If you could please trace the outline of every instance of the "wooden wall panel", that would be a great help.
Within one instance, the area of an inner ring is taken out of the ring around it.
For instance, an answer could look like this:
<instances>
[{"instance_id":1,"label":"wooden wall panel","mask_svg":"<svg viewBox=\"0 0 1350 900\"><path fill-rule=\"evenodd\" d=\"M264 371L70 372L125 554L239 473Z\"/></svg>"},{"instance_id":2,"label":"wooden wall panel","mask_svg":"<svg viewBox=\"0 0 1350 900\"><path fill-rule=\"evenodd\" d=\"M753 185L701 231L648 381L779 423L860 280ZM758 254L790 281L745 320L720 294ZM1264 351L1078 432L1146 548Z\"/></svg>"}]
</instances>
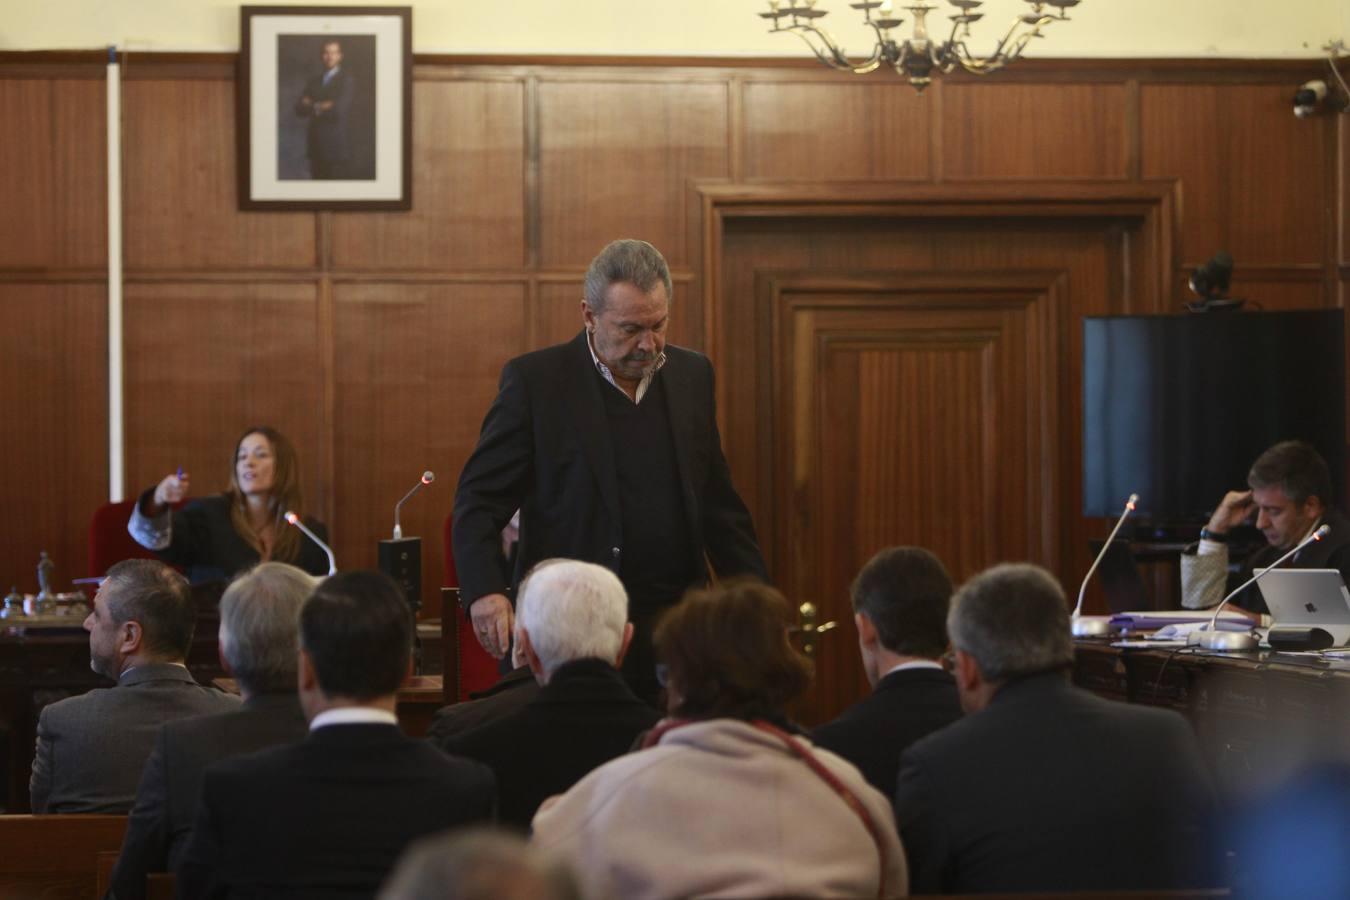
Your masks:
<instances>
[{"instance_id":1,"label":"wooden wall panel","mask_svg":"<svg viewBox=\"0 0 1350 900\"><path fill-rule=\"evenodd\" d=\"M36 568L40 551L47 551L57 566L56 577L61 590L69 590L69 580L87 575L87 532L92 513L107 497L107 411L105 287L101 284L7 284L0 284L0 398L5 434L0 446L0 564L0 592L8 593L11 584L28 593L37 593Z\"/></svg>"},{"instance_id":2,"label":"wooden wall panel","mask_svg":"<svg viewBox=\"0 0 1350 900\"><path fill-rule=\"evenodd\" d=\"M526 263L524 173L525 169L524 84L518 81L499 82L430 80L414 84L414 206L411 212L334 215L333 227L333 265L338 268L423 270L517 268Z\"/></svg>"},{"instance_id":3,"label":"wooden wall panel","mask_svg":"<svg viewBox=\"0 0 1350 900\"><path fill-rule=\"evenodd\" d=\"M751 82L743 86L745 174L748 179L786 179L811 180L863 178L926 179L929 174L931 99L899 83L840 79L839 83Z\"/></svg>"},{"instance_id":4,"label":"wooden wall panel","mask_svg":"<svg viewBox=\"0 0 1350 900\"><path fill-rule=\"evenodd\" d=\"M688 180L726 177L729 173L728 90L725 84L689 82L612 83L583 81L539 84L541 259L544 266L585 266L604 245L617 238L636 237L653 243L674 267L689 259L686 221Z\"/></svg>"},{"instance_id":5,"label":"wooden wall panel","mask_svg":"<svg viewBox=\"0 0 1350 900\"><path fill-rule=\"evenodd\" d=\"M336 502L343 528L336 536L335 552L343 567L369 567L375 565L378 541L391 535L393 506L427 468L436 472L437 480L405 506L401 517L405 535L423 537L423 579L429 606L439 606L435 589L445 576L441 531L451 508L457 475L475 445L485 412L495 396L502 364L526 349L526 293L524 284L370 284L338 284L336 292L336 387L339 399L335 423Z\"/></svg>"},{"instance_id":6,"label":"wooden wall panel","mask_svg":"<svg viewBox=\"0 0 1350 900\"><path fill-rule=\"evenodd\" d=\"M1127 170L1126 91L1121 84L955 83L941 85L944 107L941 165L944 178L1043 179L1125 178Z\"/></svg>"},{"instance_id":7,"label":"wooden wall panel","mask_svg":"<svg viewBox=\"0 0 1350 900\"><path fill-rule=\"evenodd\" d=\"M540 285L537 300L533 303L532 315L533 323L531 349L541 348L570 340L578 334L583 325L580 303L584 291L580 280L574 283L545 283Z\"/></svg>"},{"instance_id":8,"label":"wooden wall panel","mask_svg":"<svg viewBox=\"0 0 1350 900\"><path fill-rule=\"evenodd\" d=\"M103 267L106 259L106 196L105 83L101 80L33 79L0 80L0 121L6 124L0 132L0 196L4 204L4 215L0 217L0 267L32 269Z\"/></svg>"},{"instance_id":9,"label":"wooden wall panel","mask_svg":"<svg viewBox=\"0 0 1350 900\"><path fill-rule=\"evenodd\" d=\"M1144 178L1180 177L1182 182L1183 263L1194 265L1210 259L1220 248L1230 251L1239 265L1320 264L1325 258L1326 198L1330 195L1332 176L1325 166L1326 129L1333 126L1325 117L1299 121L1292 114L1289 87L1269 85L1168 84L1143 86L1140 90L1141 167Z\"/></svg>"},{"instance_id":10,"label":"wooden wall panel","mask_svg":"<svg viewBox=\"0 0 1350 900\"><path fill-rule=\"evenodd\" d=\"M127 80L123 87L125 258L128 269L178 270L209 269L219 270L312 268L318 265L315 220L313 213L252 213L239 211L236 180L235 83L231 80L199 79Z\"/></svg>"},{"instance_id":11,"label":"wooden wall panel","mask_svg":"<svg viewBox=\"0 0 1350 900\"><path fill-rule=\"evenodd\" d=\"M331 523L344 563L373 561L373 539L387 531L391 495L429 465L442 479L409 521L436 546L450 486L473 443L506 356L576 334L579 272L604 242L624 234L646 237L667 253L678 278L670 340L720 352L719 381L733 396L722 417L735 478L758 511L772 488L761 484L759 429L768 416L757 378L769 340L758 314L762 288L785 272L868 273L979 272L1050 278L1069 303L1053 331L1072 370L1082 313L1175 310L1184 298L1183 270L1225 247L1238 258L1238 290L1276 309L1341 302L1350 276L1348 118L1293 119L1287 96L1316 66L1291 64L1059 62L981 81L952 79L919 96L887 75L855 79L798 66L648 62L419 60L415 73L415 209L408 213L240 214L235 193L235 88L229 64L215 57L147 57L127 71L124 91L126 259L134 282L128 292L128 472L137 487L181 463L193 470L201 491L221 486L237 429L257 418L274 420L301 443L310 500ZM0 113L11 126L0 139L0 316L8 358L27 361L4 397L81 417L29 419L9 471L26 473L6 485L21 509L52 506L42 473L61 469L104 478L103 324L104 171L102 74L55 60L0 59ZM1132 178L1180 179L1175 262L1167 229L1138 246L1131 225L1103 218L1084 228L1071 219L895 222L848 215L815 229L790 216L704 243L693 185L738 179L760 189L843 180L961 181L1076 181ZM90 479L71 519L39 520L33 540L81 554L88 513L106 488ZM1041 464L1067 484L1056 523L1076 523L1078 435L1067 427ZM705 253L720 253L721 296L739 302L705 323ZM32 543L0 543L0 576L30 577ZM44 360L78 358L71 377L33 374L32 348L52 346ZM370 386L394 386L430 400L417 411ZM77 458L25 456L29 447L76 447ZM1067 572L1078 564L1078 548L1057 544ZM1077 391L1069 385L1064 415L1077 416ZM1166 261L1167 278L1138 260Z\"/></svg>"},{"instance_id":12,"label":"wooden wall panel","mask_svg":"<svg viewBox=\"0 0 1350 900\"><path fill-rule=\"evenodd\" d=\"M129 495L150 486L181 465L191 475L193 495L216 493L227 486L235 443L246 427L271 424L291 440L299 454L306 511L326 520L333 531L331 487L323 482L327 444L322 425L323 395L317 287L309 283L261 284L156 283L127 286L124 323L125 333L126 476Z\"/></svg>"}]
</instances>

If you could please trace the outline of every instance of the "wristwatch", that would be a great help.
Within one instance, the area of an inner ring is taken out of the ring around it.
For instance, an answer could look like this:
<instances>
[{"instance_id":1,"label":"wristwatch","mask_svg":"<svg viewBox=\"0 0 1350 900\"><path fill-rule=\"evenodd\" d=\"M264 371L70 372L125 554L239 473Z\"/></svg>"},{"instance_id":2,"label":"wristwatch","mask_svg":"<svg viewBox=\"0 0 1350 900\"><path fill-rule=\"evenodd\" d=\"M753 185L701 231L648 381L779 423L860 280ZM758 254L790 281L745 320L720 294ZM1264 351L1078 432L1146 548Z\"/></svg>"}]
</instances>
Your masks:
<instances>
[{"instance_id":1,"label":"wristwatch","mask_svg":"<svg viewBox=\"0 0 1350 900\"><path fill-rule=\"evenodd\" d=\"M1210 531L1207 527L1203 527L1200 532L1200 539L1210 541L1215 543L1224 544L1228 543L1229 537L1227 533Z\"/></svg>"}]
</instances>

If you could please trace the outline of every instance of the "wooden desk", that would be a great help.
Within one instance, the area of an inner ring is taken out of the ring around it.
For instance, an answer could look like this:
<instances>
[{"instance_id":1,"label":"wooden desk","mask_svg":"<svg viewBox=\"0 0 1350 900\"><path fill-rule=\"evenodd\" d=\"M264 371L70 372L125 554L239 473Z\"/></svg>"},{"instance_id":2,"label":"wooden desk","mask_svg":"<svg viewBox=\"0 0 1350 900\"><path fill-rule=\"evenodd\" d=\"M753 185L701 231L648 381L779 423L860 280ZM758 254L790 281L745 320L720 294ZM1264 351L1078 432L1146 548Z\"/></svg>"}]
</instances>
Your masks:
<instances>
[{"instance_id":1,"label":"wooden desk","mask_svg":"<svg viewBox=\"0 0 1350 900\"><path fill-rule=\"evenodd\" d=\"M1172 708L1187 716L1195 728L1207 760L1220 788L1239 792L1271 786L1311 759L1331 757L1350 760L1350 661L1267 651L1242 654L1224 654L1189 648L1180 650L1111 648L1106 641L1077 641L1073 677L1076 684L1112 699Z\"/></svg>"}]
</instances>

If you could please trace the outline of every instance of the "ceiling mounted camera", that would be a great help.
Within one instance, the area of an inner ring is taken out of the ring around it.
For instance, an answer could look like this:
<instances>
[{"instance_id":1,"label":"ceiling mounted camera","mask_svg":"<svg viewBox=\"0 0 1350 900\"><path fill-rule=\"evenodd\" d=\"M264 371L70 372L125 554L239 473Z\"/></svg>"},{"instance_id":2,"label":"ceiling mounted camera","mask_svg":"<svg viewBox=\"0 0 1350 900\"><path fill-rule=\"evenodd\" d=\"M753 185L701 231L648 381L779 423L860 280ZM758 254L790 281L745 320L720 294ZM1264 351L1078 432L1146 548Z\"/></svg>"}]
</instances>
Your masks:
<instances>
[{"instance_id":1,"label":"ceiling mounted camera","mask_svg":"<svg viewBox=\"0 0 1350 900\"><path fill-rule=\"evenodd\" d=\"M1304 83L1295 93L1293 103L1295 117L1304 118L1313 115L1325 100L1328 92L1327 83L1321 80L1315 80Z\"/></svg>"}]
</instances>

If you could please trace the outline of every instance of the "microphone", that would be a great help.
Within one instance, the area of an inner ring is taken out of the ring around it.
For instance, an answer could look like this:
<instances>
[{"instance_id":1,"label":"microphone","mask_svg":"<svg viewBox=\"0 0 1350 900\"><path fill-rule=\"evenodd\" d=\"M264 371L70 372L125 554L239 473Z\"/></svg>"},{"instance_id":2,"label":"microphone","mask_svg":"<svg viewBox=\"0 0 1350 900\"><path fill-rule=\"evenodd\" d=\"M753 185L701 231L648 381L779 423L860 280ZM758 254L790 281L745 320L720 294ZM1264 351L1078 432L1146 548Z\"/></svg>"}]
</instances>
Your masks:
<instances>
[{"instance_id":1,"label":"microphone","mask_svg":"<svg viewBox=\"0 0 1350 900\"><path fill-rule=\"evenodd\" d=\"M1110 629L1109 621L1098 619L1082 619L1081 614L1086 588L1090 580L1110 546L1115 536L1130 514L1135 510L1138 500L1138 493L1132 493L1127 500L1122 513L1090 567L1080 587L1076 605L1071 617L1071 629L1074 637L1104 636L1108 634Z\"/></svg>"},{"instance_id":2,"label":"microphone","mask_svg":"<svg viewBox=\"0 0 1350 900\"><path fill-rule=\"evenodd\" d=\"M325 552L329 561L328 575L337 574L334 551L302 522L297 514L288 510L283 514L286 521L296 527Z\"/></svg>"},{"instance_id":3,"label":"microphone","mask_svg":"<svg viewBox=\"0 0 1350 900\"><path fill-rule=\"evenodd\" d=\"M435 478L433 471L427 470L422 475L418 483L411 488L395 506L394 513L393 540L398 540L402 538L402 531L400 521L400 514L401 506L415 493L423 486L431 484Z\"/></svg>"},{"instance_id":4,"label":"microphone","mask_svg":"<svg viewBox=\"0 0 1350 900\"><path fill-rule=\"evenodd\" d=\"M1198 643L1203 649L1225 651L1248 651L1258 649L1259 639L1250 632L1217 632L1217 623L1221 610L1237 595L1288 559L1296 554L1309 544L1323 539L1331 532L1329 525L1324 524L1269 566L1263 569L1226 596L1216 608L1206 630L1198 633Z\"/></svg>"}]
</instances>

